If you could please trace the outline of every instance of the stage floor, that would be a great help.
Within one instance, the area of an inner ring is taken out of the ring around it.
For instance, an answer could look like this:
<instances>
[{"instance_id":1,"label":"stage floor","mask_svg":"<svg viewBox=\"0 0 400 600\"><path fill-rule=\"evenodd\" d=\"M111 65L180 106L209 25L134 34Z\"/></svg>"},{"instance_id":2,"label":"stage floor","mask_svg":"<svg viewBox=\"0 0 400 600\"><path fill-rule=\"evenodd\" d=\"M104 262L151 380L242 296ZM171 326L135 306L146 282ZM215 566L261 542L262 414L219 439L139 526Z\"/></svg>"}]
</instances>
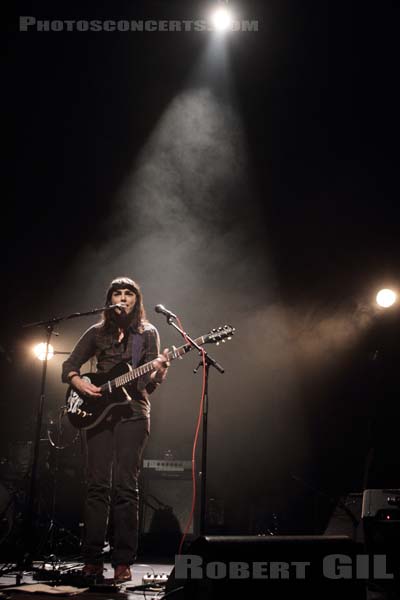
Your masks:
<instances>
[{"instance_id":1,"label":"stage floor","mask_svg":"<svg viewBox=\"0 0 400 600\"><path fill-rule=\"evenodd\" d=\"M173 563L150 562L146 563L136 563L131 567L132 575L132 581L116 586L112 580L114 571L110 563L105 563L104 578L103 583L93 583L85 592L79 592L86 585L79 576L79 572L83 565L77 562L63 561L53 565L49 563L35 562L33 571L27 571L19 572L15 570L3 574L0 578L0 598L10 598L17 597L21 600L34 595L36 600L40 597L45 598L51 593L51 589L41 591L40 584L53 588L53 595L57 588L61 589L65 586L73 586L80 597L89 597L93 600L97 597L101 597L102 599L126 596L133 600L137 597L144 598L161 598L164 593L166 582L173 568ZM24 587L33 585L37 586L37 591ZM72 589L71 593L59 594L64 597L74 594ZM0 570L5 569L8 565L1 565Z\"/></svg>"},{"instance_id":2,"label":"stage floor","mask_svg":"<svg viewBox=\"0 0 400 600\"><path fill-rule=\"evenodd\" d=\"M172 589L166 596L166 582L172 571L174 566L172 562L137 562L132 567L132 581L116 586L113 582L113 569L110 563L105 563L104 582L90 585L88 589L83 590L83 582L78 575L83 563L68 561L60 561L53 565L49 563L35 562L33 571L18 572L15 568L8 573L1 572L12 565L0 564L0 599L11 600L31 600L33 593L36 600L48 600L49 595L55 595L63 598L77 595L84 600L120 600L125 597L129 600L135 600L140 598L150 600L161 600L165 597L181 600L187 600L187 596L181 591ZM394 596L375 590L370 589L366 586L364 600L397 600ZM244 592L234 596L240 600L258 600L259 596L250 594ZM281 597L290 600L299 600L305 596L295 593L290 593L290 598L285 595ZM204 589L197 598L205 599L209 597ZM354 600L348 597L340 600ZM35 589L25 587L34 585ZM153 578L153 583L149 582L149 578Z\"/></svg>"}]
</instances>

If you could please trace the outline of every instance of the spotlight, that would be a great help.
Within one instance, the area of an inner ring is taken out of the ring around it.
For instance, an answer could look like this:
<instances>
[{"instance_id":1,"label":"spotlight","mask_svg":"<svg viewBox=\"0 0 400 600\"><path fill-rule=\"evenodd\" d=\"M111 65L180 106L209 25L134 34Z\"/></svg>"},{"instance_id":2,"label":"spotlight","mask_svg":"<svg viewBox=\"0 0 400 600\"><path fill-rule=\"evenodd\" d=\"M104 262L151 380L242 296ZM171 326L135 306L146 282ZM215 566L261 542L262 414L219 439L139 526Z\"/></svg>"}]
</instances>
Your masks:
<instances>
[{"instance_id":1,"label":"spotlight","mask_svg":"<svg viewBox=\"0 0 400 600\"><path fill-rule=\"evenodd\" d=\"M227 3L220 3L214 11L211 16L211 21L215 30L221 32L226 31L232 27L233 19L232 14L228 7L227 8Z\"/></svg>"},{"instance_id":2,"label":"spotlight","mask_svg":"<svg viewBox=\"0 0 400 600\"><path fill-rule=\"evenodd\" d=\"M46 343L39 343L41 344L37 344L34 348L33 351L35 355L39 360L44 361L46 357ZM50 360L54 355L54 350L53 346L49 343L48 350L47 359Z\"/></svg>"},{"instance_id":3,"label":"spotlight","mask_svg":"<svg viewBox=\"0 0 400 600\"><path fill-rule=\"evenodd\" d=\"M376 297L376 301L379 306L383 308L388 308L392 306L396 301L397 299L397 295L393 290L389 289L383 289L378 292Z\"/></svg>"}]
</instances>

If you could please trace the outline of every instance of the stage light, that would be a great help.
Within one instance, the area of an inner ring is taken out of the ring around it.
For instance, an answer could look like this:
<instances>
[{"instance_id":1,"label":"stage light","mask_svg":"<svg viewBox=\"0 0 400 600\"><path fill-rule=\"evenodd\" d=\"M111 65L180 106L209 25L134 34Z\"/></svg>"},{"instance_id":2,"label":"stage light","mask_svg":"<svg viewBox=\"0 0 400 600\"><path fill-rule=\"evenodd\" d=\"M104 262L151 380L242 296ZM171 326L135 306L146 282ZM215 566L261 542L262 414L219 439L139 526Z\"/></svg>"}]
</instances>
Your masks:
<instances>
[{"instance_id":1,"label":"stage light","mask_svg":"<svg viewBox=\"0 0 400 600\"><path fill-rule=\"evenodd\" d=\"M389 289L383 289L378 292L376 297L376 301L379 306L383 308L388 308L392 306L396 301L397 299L397 295L393 290Z\"/></svg>"},{"instance_id":2,"label":"stage light","mask_svg":"<svg viewBox=\"0 0 400 600\"><path fill-rule=\"evenodd\" d=\"M226 31L232 27L233 19L231 11L229 10L227 6L220 6L212 13L211 20L212 24L215 30L219 32L223 32Z\"/></svg>"},{"instance_id":3,"label":"stage light","mask_svg":"<svg viewBox=\"0 0 400 600\"><path fill-rule=\"evenodd\" d=\"M39 360L44 361L46 356L46 343L39 343L41 344L37 344L34 348L33 351L35 355ZM49 361L54 355L54 350L53 346L49 344L48 349L48 353L47 357Z\"/></svg>"}]
</instances>

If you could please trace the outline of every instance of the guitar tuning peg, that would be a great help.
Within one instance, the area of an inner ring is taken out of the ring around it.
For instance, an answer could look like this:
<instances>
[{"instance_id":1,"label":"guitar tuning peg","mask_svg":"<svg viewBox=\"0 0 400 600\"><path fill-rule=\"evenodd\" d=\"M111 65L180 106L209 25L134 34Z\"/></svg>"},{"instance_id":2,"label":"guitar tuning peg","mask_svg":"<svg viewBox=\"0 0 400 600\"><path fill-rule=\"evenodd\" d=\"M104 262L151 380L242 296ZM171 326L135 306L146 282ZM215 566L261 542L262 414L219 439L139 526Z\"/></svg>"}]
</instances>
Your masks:
<instances>
[{"instance_id":1,"label":"guitar tuning peg","mask_svg":"<svg viewBox=\"0 0 400 600\"><path fill-rule=\"evenodd\" d=\"M230 336L226 339L231 340L233 338Z\"/></svg>"},{"instance_id":2,"label":"guitar tuning peg","mask_svg":"<svg viewBox=\"0 0 400 600\"><path fill-rule=\"evenodd\" d=\"M216 342L216 345L219 346L220 342L218 342L220 341Z\"/></svg>"},{"instance_id":3,"label":"guitar tuning peg","mask_svg":"<svg viewBox=\"0 0 400 600\"><path fill-rule=\"evenodd\" d=\"M222 343L225 343L226 340L224 339L223 338Z\"/></svg>"}]
</instances>

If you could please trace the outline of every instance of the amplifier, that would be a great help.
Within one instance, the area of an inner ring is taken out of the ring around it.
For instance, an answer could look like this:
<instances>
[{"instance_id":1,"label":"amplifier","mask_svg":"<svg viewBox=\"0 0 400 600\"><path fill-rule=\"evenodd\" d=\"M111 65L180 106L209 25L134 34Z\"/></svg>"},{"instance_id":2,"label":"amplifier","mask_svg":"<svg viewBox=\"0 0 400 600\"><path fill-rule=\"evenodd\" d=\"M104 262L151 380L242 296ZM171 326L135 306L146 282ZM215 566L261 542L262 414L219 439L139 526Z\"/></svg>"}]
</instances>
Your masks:
<instances>
[{"instance_id":1,"label":"amplifier","mask_svg":"<svg viewBox=\"0 0 400 600\"><path fill-rule=\"evenodd\" d=\"M149 477L152 478L168 478L191 479L192 468L192 464L191 460L171 460L149 459L145 459L143 462L143 474L145 478Z\"/></svg>"},{"instance_id":2,"label":"amplifier","mask_svg":"<svg viewBox=\"0 0 400 600\"><path fill-rule=\"evenodd\" d=\"M367 551L387 555L388 572L400 572L399 558L400 530L400 489L366 489L363 494L362 515L365 542Z\"/></svg>"},{"instance_id":3,"label":"amplifier","mask_svg":"<svg viewBox=\"0 0 400 600\"><path fill-rule=\"evenodd\" d=\"M364 491L362 507L362 519L368 519L373 518L377 520L391 522L396 521L400 521L400 489L368 489Z\"/></svg>"},{"instance_id":4,"label":"amplifier","mask_svg":"<svg viewBox=\"0 0 400 600\"><path fill-rule=\"evenodd\" d=\"M169 538L174 539L173 544L175 550L177 549L176 542L180 537L185 528L190 515L192 503L192 460L152 459L146 459L143 461L141 490L142 494L141 509L141 533L146 534L151 534L159 545L161 538L165 541ZM194 532L193 522L189 529L189 534ZM200 486L197 491L200 493Z\"/></svg>"}]
</instances>

